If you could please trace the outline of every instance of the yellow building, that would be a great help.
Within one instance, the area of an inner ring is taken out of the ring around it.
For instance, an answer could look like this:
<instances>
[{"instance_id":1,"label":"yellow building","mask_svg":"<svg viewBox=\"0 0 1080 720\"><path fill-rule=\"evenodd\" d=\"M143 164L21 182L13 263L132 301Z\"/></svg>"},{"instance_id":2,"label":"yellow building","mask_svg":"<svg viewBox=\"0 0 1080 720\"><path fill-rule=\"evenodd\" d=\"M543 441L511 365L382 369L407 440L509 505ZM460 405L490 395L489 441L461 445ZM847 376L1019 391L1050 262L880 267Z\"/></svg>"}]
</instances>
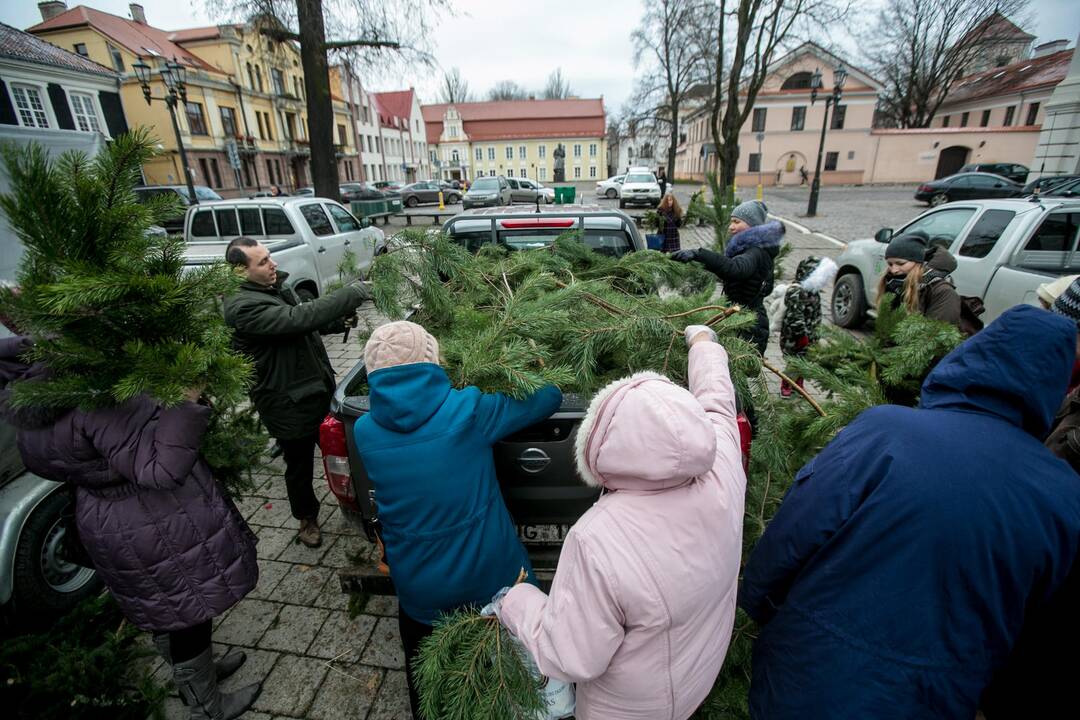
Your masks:
<instances>
[{"instance_id":1,"label":"yellow building","mask_svg":"<svg viewBox=\"0 0 1080 720\"><path fill-rule=\"evenodd\" d=\"M606 177L606 122L602 99L575 99L561 100L531 100L444 104L422 106L432 164L442 179L470 179L483 176L529 177L544 182L569 182L595 180ZM563 178L556 175L556 154L561 145L563 153Z\"/></svg>"},{"instance_id":2,"label":"yellow building","mask_svg":"<svg viewBox=\"0 0 1080 720\"><path fill-rule=\"evenodd\" d=\"M63 1L39 3L44 22L27 29L33 34L121 72L121 101L130 126L151 126L165 153L143 168L146 184L184 184L184 176L168 109L164 102L146 103L132 66L140 60L152 67L152 97L162 97L166 90L159 73L166 62L174 60L185 67L187 102L176 109L180 133L195 183L213 188L225 197L249 195L276 185L288 190L310 184L308 127L303 75L296 43L275 41L248 25L225 25L167 31L148 25L142 6L131 4L132 20L82 6L69 9ZM340 178L343 182L358 179L359 164L348 106L335 96L335 136Z\"/></svg>"}]
</instances>

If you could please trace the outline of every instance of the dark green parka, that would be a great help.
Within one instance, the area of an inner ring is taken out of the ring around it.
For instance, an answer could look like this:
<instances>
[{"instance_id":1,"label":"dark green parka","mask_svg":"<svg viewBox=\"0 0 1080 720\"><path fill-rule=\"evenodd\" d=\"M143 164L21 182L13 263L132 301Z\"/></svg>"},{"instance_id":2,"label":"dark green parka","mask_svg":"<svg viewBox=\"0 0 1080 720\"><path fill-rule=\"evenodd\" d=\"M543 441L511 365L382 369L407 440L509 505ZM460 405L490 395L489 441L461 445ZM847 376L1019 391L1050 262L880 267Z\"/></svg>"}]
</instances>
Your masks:
<instances>
[{"instance_id":1,"label":"dark green parka","mask_svg":"<svg viewBox=\"0 0 1080 720\"><path fill-rule=\"evenodd\" d=\"M245 281L238 292L225 299L225 322L234 330L234 347L255 361L256 379L251 391L252 401L270 435L279 439L294 439L315 433L327 413L336 382L334 372L319 333L344 332L343 319L353 313L370 295L362 285L349 285L316 300L302 304L292 288L281 286L288 274L278 272L278 281L272 288Z\"/></svg>"}]
</instances>

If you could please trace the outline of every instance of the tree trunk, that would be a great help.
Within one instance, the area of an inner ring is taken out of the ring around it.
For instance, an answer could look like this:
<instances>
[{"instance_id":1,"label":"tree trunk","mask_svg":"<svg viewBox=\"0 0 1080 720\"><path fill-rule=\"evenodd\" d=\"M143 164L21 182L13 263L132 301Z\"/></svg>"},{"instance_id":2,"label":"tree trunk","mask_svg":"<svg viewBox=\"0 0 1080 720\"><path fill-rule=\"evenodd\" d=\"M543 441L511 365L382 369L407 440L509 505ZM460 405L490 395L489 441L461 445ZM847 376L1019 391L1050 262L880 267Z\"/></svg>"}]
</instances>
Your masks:
<instances>
[{"instance_id":1,"label":"tree trunk","mask_svg":"<svg viewBox=\"0 0 1080 720\"><path fill-rule=\"evenodd\" d=\"M297 15L301 48L301 60L305 78L311 170L313 184L316 197L339 198L339 180L333 134L334 116L330 90L329 71L326 47L322 0L297 0Z\"/></svg>"},{"instance_id":2,"label":"tree trunk","mask_svg":"<svg viewBox=\"0 0 1080 720\"><path fill-rule=\"evenodd\" d=\"M665 172L670 182L674 182L676 176L675 171L675 160L679 137L679 107L677 102L671 102L671 131L669 145L667 152L667 166Z\"/></svg>"}]
</instances>

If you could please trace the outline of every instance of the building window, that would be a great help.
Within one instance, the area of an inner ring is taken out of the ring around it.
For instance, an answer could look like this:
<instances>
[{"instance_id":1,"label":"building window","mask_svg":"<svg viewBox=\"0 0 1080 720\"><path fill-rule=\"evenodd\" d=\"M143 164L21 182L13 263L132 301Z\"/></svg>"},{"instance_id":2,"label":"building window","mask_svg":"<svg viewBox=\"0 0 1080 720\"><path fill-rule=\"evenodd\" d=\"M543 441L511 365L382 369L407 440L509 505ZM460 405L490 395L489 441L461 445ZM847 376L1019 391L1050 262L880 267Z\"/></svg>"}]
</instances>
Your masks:
<instances>
[{"instance_id":1,"label":"building window","mask_svg":"<svg viewBox=\"0 0 1080 720\"><path fill-rule=\"evenodd\" d=\"M539 170L539 180L544 181L546 180L546 167L540 167Z\"/></svg>"},{"instance_id":2,"label":"building window","mask_svg":"<svg viewBox=\"0 0 1080 720\"><path fill-rule=\"evenodd\" d=\"M943 117L942 122L942 128L946 128L950 126L951 116L947 115Z\"/></svg>"},{"instance_id":3,"label":"building window","mask_svg":"<svg viewBox=\"0 0 1080 720\"><path fill-rule=\"evenodd\" d=\"M75 53L85 58L89 58L88 51L85 43L74 43L74 49Z\"/></svg>"},{"instance_id":4,"label":"building window","mask_svg":"<svg viewBox=\"0 0 1080 720\"><path fill-rule=\"evenodd\" d=\"M216 159L199 158L199 163L204 182L212 187L216 188L221 187L221 181Z\"/></svg>"},{"instance_id":5,"label":"building window","mask_svg":"<svg viewBox=\"0 0 1080 720\"><path fill-rule=\"evenodd\" d=\"M761 132L765 130L767 112L767 108L758 108L753 110L752 123L752 130L755 132Z\"/></svg>"},{"instance_id":6,"label":"building window","mask_svg":"<svg viewBox=\"0 0 1080 720\"><path fill-rule=\"evenodd\" d=\"M225 106L220 106L220 112L223 131L226 138L232 138L240 136L237 126L235 112L233 108Z\"/></svg>"},{"instance_id":7,"label":"building window","mask_svg":"<svg viewBox=\"0 0 1080 720\"><path fill-rule=\"evenodd\" d=\"M830 129L836 130L845 128L844 127L846 116L846 105L838 105L834 107L834 113L831 120Z\"/></svg>"},{"instance_id":8,"label":"building window","mask_svg":"<svg viewBox=\"0 0 1080 720\"><path fill-rule=\"evenodd\" d=\"M460 157L458 149L454 149L451 154L451 163L454 165L460 166Z\"/></svg>"},{"instance_id":9,"label":"building window","mask_svg":"<svg viewBox=\"0 0 1080 720\"><path fill-rule=\"evenodd\" d=\"M273 141L274 137L272 132L271 115L267 112L263 112L264 117L265 127L266 136L268 140Z\"/></svg>"},{"instance_id":10,"label":"building window","mask_svg":"<svg viewBox=\"0 0 1080 720\"><path fill-rule=\"evenodd\" d=\"M748 155L748 172L754 173L756 172L760 172L761 168L761 155L758 153L752 153Z\"/></svg>"},{"instance_id":11,"label":"building window","mask_svg":"<svg viewBox=\"0 0 1080 720\"><path fill-rule=\"evenodd\" d=\"M514 172L513 168L507 168L506 176L511 178L514 177Z\"/></svg>"},{"instance_id":12,"label":"building window","mask_svg":"<svg viewBox=\"0 0 1080 720\"><path fill-rule=\"evenodd\" d=\"M253 90L256 88L253 70L253 68L250 62L246 62L246 69L249 82L249 87Z\"/></svg>"},{"instance_id":13,"label":"building window","mask_svg":"<svg viewBox=\"0 0 1080 720\"><path fill-rule=\"evenodd\" d=\"M839 153L837 152L827 152L826 155L824 169L827 171L835 171L837 168Z\"/></svg>"},{"instance_id":14,"label":"building window","mask_svg":"<svg viewBox=\"0 0 1080 720\"><path fill-rule=\"evenodd\" d=\"M573 157L580 158L582 153L582 148L581 144L574 144L573 149Z\"/></svg>"},{"instance_id":15,"label":"building window","mask_svg":"<svg viewBox=\"0 0 1080 720\"><path fill-rule=\"evenodd\" d=\"M523 160L526 159L526 154L527 150L526 146L523 145L518 147L518 157Z\"/></svg>"},{"instance_id":16,"label":"building window","mask_svg":"<svg viewBox=\"0 0 1080 720\"><path fill-rule=\"evenodd\" d=\"M337 125L339 144L343 147L347 145L346 132L346 126L343 124L339 124Z\"/></svg>"},{"instance_id":17,"label":"building window","mask_svg":"<svg viewBox=\"0 0 1080 720\"><path fill-rule=\"evenodd\" d=\"M854 160L855 158L855 151L848 151L847 158L849 160Z\"/></svg>"},{"instance_id":18,"label":"building window","mask_svg":"<svg viewBox=\"0 0 1080 720\"><path fill-rule=\"evenodd\" d=\"M253 185L252 178L252 163L249 159L245 158L242 163L243 179L244 185L249 187ZM243 218L244 210L241 210L241 218ZM256 232L255 234L261 234L261 232Z\"/></svg>"},{"instance_id":19,"label":"building window","mask_svg":"<svg viewBox=\"0 0 1080 720\"><path fill-rule=\"evenodd\" d=\"M960 127L967 127L969 119L969 112L964 112L961 114Z\"/></svg>"},{"instance_id":20,"label":"building window","mask_svg":"<svg viewBox=\"0 0 1080 720\"><path fill-rule=\"evenodd\" d=\"M578 180L581 176L581 168L579 167L574 167L574 178Z\"/></svg>"},{"instance_id":21,"label":"building window","mask_svg":"<svg viewBox=\"0 0 1080 720\"><path fill-rule=\"evenodd\" d=\"M597 168L594 166L590 166L589 171L589 177L592 178L596 178L597 174Z\"/></svg>"},{"instance_id":22,"label":"building window","mask_svg":"<svg viewBox=\"0 0 1080 720\"><path fill-rule=\"evenodd\" d=\"M1028 111L1025 125L1031 126L1036 124L1040 103L1036 102L1030 105Z\"/></svg>"},{"instance_id":23,"label":"building window","mask_svg":"<svg viewBox=\"0 0 1080 720\"><path fill-rule=\"evenodd\" d=\"M256 112L257 121L259 136L260 139L265 140L265 133L263 121L262 114L261 112Z\"/></svg>"},{"instance_id":24,"label":"building window","mask_svg":"<svg viewBox=\"0 0 1080 720\"><path fill-rule=\"evenodd\" d=\"M522 167L519 172L519 176L523 178L527 178L528 177L528 173L527 168L523 167Z\"/></svg>"},{"instance_id":25,"label":"building window","mask_svg":"<svg viewBox=\"0 0 1080 720\"><path fill-rule=\"evenodd\" d=\"M594 143L589 145L589 157L596 157L597 153L597 148L599 147Z\"/></svg>"},{"instance_id":26,"label":"building window","mask_svg":"<svg viewBox=\"0 0 1080 720\"><path fill-rule=\"evenodd\" d=\"M99 132L100 128L93 98L89 94L74 93L70 93L69 97L70 99L76 125L79 130L86 132Z\"/></svg>"},{"instance_id":27,"label":"building window","mask_svg":"<svg viewBox=\"0 0 1080 720\"><path fill-rule=\"evenodd\" d=\"M275 92L279 95L286 95L284 75L280 69L272 68L271 71L273 87Z\"/></svg>"},{"instance_id":28,"label":"building window","mask_svg":"<svg viewBox=\"0 0 1080 720\"><path fill-rule=\"evenodd\" d=\"M507 145L504 149L505 158L508 160L513 160L513 150L512 146Z\"/></svg>"},{"instance_id":29,"label":"building window","mask_svg":"<svg viewBox=\"0 0 1080 720\"><path fill-rule=\"evenodd\" d=\"M267 174L268 180L270 184L277 184L277 180L275 179L274 172L273 164L271 159L266 159L266 164Z\"/></svg>"},{"instance_id":30,"label":"building window","mask_svg":"<svg viewBox=\"0 0 1080 720\"><path fill-rule=\"evenodd\" d=\"M546 145L538 145L538 156L541 160L546 158Z\"/></svg>"},{"instance_id":31,"label":"building window","mask_svg":"<svg viewBox=\"0 0 1080 720\"><path fill-rule=\"evenodd\" d=\"M27 127L50 128L47 114L43 103L40 91L37 87L26 85L12 85L12 92L22 125Z\"/></svg>"},{"instance_id":32,"label":"building window","mask_svg":"<svg viewBox=\"0 0 1080 720\"><path fill-rule=\"evenodd\" d=\"M793 131L800 131L804 130L805 126L806 106L797 106L792 108L792 114L790 130Z\"/></svg>"},{"instance_id":33,"label":"building window","mask_svg":"<svg viewBox=\"0 0 1080 720\"><path fill-rule=\"evenodd\" d=\"M991 113L991 110L987 109L982 112L980 123L980 127L986 127L989 125Z\"/></svg>"},{"instance_id":34,"label":"building window","mask_svg":"<svg viewBox=\"0 0 1080 720\"><path fill-rule=\"evenodd\" d=\"M193 135L208 135L202 104L188 101L186 104L186 111L190 133Z\"/></svg>"},{"instance_id":35,"label":"building window","mask_svg":"<svg viewBox=\"0 0 1080 720\"><path fill-rule=\"evenodd\" d=\"M125 64L122 55L117 48L107 43L107 46L113 67L118 72L125 72Z\"/></svg>"},{"instance_id":36,"label":"building window","mask_svg":"<svg viewBox=\"0 0 1080 720\"><path fill-rule=\"evenodd\" d=\"M489 161L495 161L495 149L492 145L487 148L487 157Z\"/></svg>"},{"instance_id":37,"label":"building window","mask_svg":"<svg viewBox=\"0 0 1080 720\"><path fill-rule=\"evenodd\" d=\"M256 85L258 91L261 92L264 90L263 83L261 71L261 67L259 65L255 65L255 69Z\"/></svg>"},{"instance_id":38,"label":"building window","mask_svg":"<svg viewBox=\"0 0 1080 720\"><path fill-rule=\"evenodd\" d=\"M1005 117L1003 125L1006 127L1012 126L1014 119L1015 114L1016 106L1010 106L1006 108Z\"/></svg>"},{"instance_id":39,"label":"building window","mask_svg":"<svg viewBox=\"0 0 1080 720\"><path fill-rule=\"evenodd\" d=\"M475 147L475 158L478 162L483 160L483 149L480 147Z\"/></svg>"}]
</instances>

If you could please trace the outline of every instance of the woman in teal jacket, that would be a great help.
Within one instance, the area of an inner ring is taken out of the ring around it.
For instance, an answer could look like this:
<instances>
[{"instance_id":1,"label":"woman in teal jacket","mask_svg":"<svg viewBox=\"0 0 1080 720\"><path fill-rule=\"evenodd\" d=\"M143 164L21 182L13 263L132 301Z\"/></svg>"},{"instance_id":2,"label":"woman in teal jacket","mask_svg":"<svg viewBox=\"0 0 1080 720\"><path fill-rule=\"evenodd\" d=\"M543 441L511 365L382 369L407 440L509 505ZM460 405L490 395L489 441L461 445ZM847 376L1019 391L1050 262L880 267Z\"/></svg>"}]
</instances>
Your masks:
<instances>
[{"instance_id":1,"label":"woman in teal jacket","mask_svg":"<svg viewBox=\"0 0 1080 720\"><path fill-rule=\"evenodd\" d=\"M519 402L501 394L483 393L475 387L454 390L444 369L439 364L438 342L419 325L402 320L382 326L373 333L364 350L370 390L370 411L355 424L356 444L375 491L386 557L399 599L399 620L413 716L420 717L412 664L418 646L440 614L465 605L483 606L501 588L513 584L523 568L533 582L531 565L500 494L491 447L502 438L545 419L558 409L563 395L552 385Z\"/></svg>"}]
</instances>

